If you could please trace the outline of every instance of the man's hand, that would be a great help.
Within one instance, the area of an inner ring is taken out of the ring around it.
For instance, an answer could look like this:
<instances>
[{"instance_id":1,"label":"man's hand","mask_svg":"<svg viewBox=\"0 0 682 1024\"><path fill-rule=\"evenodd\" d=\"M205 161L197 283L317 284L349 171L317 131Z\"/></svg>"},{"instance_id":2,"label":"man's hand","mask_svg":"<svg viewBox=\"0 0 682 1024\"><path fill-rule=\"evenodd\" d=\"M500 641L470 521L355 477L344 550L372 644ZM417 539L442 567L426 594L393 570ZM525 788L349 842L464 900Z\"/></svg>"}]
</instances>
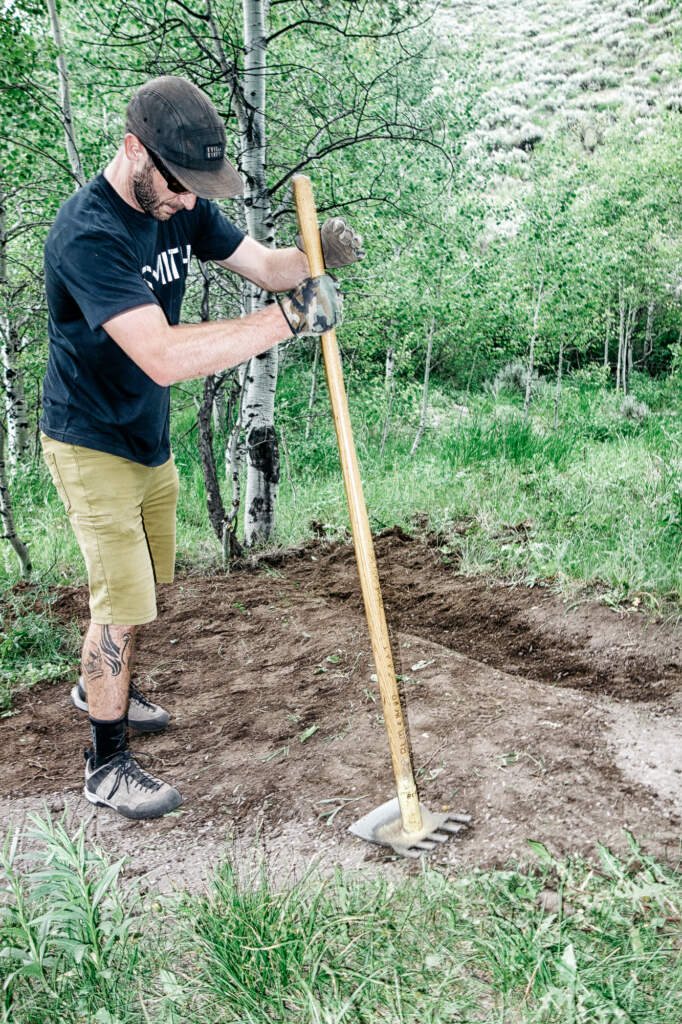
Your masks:
<instances>
[{"instance_id":1,"label":"man's hand","mask_svg":"<svg viewBox=\"0 0 682 1024\"><path fill-rule=\"evenodd\" d=\"M364 258L366 254L362 248L362 236L355 231L342 217L335 217L324 221L320 231L324 263L326 268L333 269L344 267ZM296 239L296 246L304 252L304 246L300 234Z\"/></svg>"},{"instance_id":2,"label":"man's hand","mask_svg":"<svg viewBox=\"0 0 682 1024\"><path fill-rule=\"evenodd\" d=\"M318 277L306 279L294 289L277 300L293 335L298 336L319 335L342 322L343 306L343 298L334 279L326 274Z\"/></svg>"}]
</instances>

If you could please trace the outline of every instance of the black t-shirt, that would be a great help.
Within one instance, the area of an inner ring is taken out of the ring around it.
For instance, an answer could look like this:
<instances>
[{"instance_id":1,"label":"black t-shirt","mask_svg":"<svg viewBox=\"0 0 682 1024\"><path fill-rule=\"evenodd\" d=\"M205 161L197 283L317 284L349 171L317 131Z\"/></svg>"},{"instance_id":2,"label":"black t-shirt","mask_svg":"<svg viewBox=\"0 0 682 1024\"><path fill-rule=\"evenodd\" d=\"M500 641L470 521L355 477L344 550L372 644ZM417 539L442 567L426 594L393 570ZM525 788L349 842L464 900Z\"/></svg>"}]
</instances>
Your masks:
<instances>
[{"instance_id":1,"label":"black t-shirt","mask_svg":"<svg viewBox=\"0 0 682 1024\"><path fill-rule=\"evenodd\" d=\"M67 200L56 217L45 244L45 266L48 309L49 356L43 386L42 430L54 439L107 452L150 466L162 465L170 456L169 429L169 388L155 384L108 335L101 325L117 314L152 302L160 306L172 326L178 323L192 253L202 260L229 258L245 235L222 215L214 203L199 198L193 210L180 210L165 221L158 221L126 204L101 173Z\"/></svg>"}]
</instances>

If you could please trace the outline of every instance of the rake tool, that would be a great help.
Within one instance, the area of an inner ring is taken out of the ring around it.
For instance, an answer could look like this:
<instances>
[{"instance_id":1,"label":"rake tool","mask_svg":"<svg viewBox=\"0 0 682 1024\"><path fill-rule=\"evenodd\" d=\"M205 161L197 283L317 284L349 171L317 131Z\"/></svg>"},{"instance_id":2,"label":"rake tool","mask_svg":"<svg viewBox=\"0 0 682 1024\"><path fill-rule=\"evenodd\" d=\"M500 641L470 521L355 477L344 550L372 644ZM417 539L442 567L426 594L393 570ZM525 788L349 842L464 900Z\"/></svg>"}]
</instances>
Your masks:
<instances>
[{"instance_id":1,"label":"rake tool","mask_svg":"<svg viewBox=\"0 0 682 1024\"><path fill-rule=\"evenodd\" d=\"M322 349L350 516L357 563L398 795L369 813L350 827L351 832L362 839L391 847L400 855L417 857L464 829L471 819L466 815L431 812L419 802L393 661L380 588L374 550L355 449L336 335L333 329L322 334ZM324 266L317 215L310 179L304 175L297 175L292 182L300 231L312 276L324 274Z\"/></svg>"}]
</instances>

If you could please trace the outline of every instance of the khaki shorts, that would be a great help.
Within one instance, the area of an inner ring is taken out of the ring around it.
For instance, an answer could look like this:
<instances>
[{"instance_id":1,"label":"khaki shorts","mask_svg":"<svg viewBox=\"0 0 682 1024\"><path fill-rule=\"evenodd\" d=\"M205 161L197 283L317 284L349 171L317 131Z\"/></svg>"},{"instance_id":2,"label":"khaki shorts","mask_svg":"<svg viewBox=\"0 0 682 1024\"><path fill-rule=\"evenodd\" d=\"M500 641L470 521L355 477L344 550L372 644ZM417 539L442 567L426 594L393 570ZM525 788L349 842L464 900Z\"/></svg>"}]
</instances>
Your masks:
<instances>
[{"instance_id":1,"label":"khaki shorts","mask_svg":"<svg viewBox=\"0 0 682 1024\"><path fill-rule=\"evenodd\" d=\"M175 554L175 518L178 490L178 474L172 457L161 467L148 467L114 455L58 441L41 434L43 453L55 485L64 504L87 567L92 621L98 624L137 625L152 621L156 616L155 583L173 582Z\"/></svg>"}]
</instances>

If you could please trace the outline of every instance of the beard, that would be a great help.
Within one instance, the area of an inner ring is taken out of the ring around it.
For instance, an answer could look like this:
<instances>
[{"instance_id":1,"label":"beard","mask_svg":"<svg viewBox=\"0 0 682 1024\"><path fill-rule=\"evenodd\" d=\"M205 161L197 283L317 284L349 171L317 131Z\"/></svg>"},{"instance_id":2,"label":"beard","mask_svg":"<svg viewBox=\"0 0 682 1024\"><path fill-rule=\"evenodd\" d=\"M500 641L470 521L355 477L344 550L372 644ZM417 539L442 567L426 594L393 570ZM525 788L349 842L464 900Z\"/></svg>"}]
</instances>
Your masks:
<instances>
[{"instance_id":1,"label":"beard","mask_svg":"<svg viewBox=\"0 0 682 1024\"><path fill-rule=\"evenodd\" d=\"M158 220L168 220L176 210L171 208L166 212L162 207L171 207L171 203L164 203L159 198L153 183L153 164L149 160L147 164L139 174L133 175L132 184L134 197L144 213Z\"/></svg>"}]
</instances>

